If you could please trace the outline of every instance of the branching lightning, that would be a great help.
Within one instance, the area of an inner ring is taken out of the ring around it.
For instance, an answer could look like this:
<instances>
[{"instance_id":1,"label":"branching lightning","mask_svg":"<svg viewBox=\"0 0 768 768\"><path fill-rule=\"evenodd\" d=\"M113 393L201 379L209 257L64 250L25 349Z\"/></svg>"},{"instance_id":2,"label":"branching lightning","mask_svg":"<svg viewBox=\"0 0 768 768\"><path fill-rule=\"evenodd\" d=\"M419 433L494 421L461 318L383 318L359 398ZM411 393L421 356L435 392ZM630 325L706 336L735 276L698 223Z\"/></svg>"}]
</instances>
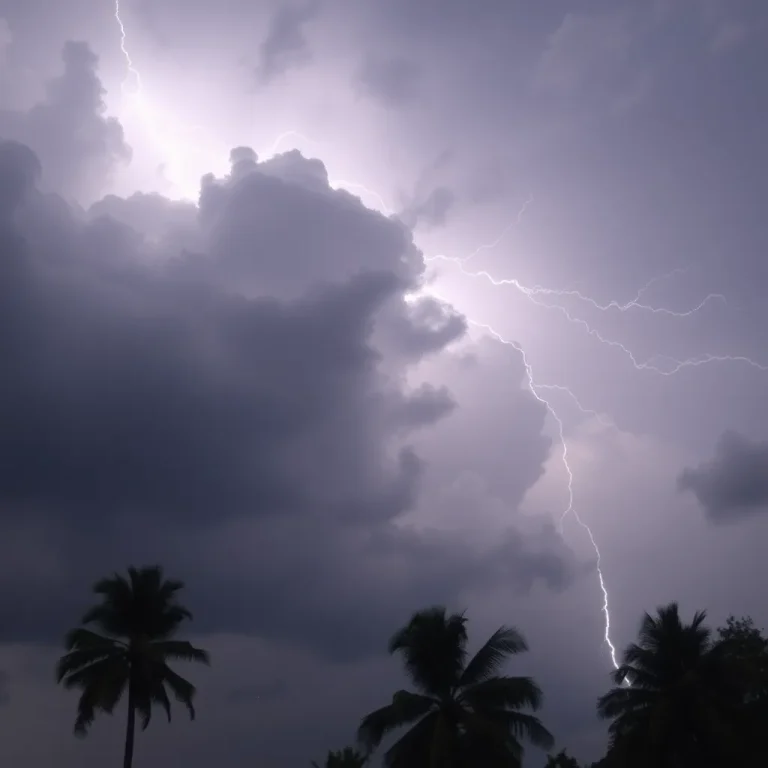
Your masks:
<instances>
[{"instance_id":1,"label":"branching lightning","mask_svg":"<svg viewBox=\"0 0 768 768\"><path fill-rule=\"evenodd\" d=\"M596 556L596 569L603 600L602 607L604 618L604 640L609 650L610 658L614 668L618 669L616 650L611 638L611 621L609 595L602 569L601 553L591 529L580 516L574 506L574 476L569 462L567 442L565 438L563 421L549 401L538 392L542 390L555 390L567 393L575 402L581 412L595 417L607 426L614 426L610 423L603 421L599 414L583 407L571 390L563 385L541 384L535 381L532 368L521 345L502 336L490 325L468 318L468 323L483 330L500 343L511 347L520 354L525 368L528 388L532 394L547 410L555 422L562 451L561 457L567 477L567 504L560 518L560 529L562 533L566 517L571 514L579 525L587 534Z\"/></svg>"},{"instance_id":2,"label":"branching lightning","mask_svg":"<svg viewBox=\"0 0 768 768\"><path fill-rule=\"evenodd\" d=\"M529 196L514 218L494 241L481 245L467 256L460 258L440 254L425 258L425 262L453 264L466 278L485 281L497 288L511 286L537 306L562 314L568 322L584 329L586 333L602 344L620 351L631 363L636 370L670 376L686 368L717 362L739 362L766 372L768 367L745 356L707 354L682 360L660 355L641 362L625 344L605 337L585 320L553 300L568 299L602 312L619 312L640 311L680 318L690 317L712 302L727 302L722 294L712 292L695 306L686 310L674 310L641 302L642 298L652 285L684 270L677 269L666 275L649 280L630 301L623 303L614 300L603 304L577 290L562 290L539 286L525 286L514 278L497 278L486 270L470 270L467 264L481 253L496 248L511 229L519 224L533 198ZM542 392L561 392L571 398L580 412L594 418L606 427L613 428L614 424L599 413L583 406L568 386L557 384L543 384L536 381L525 351L518 343L505 338L490 325L468 318L470 325L482 329L498 342L512 347L520 354L525 368L528 388L536 399L543 404L555 422L562 451L561 457L567 478L567 504L560 518L561 529L569 513L586 533L594 550L604 618L604 638L613 666L617 669L616 649L611 639L611 620L609 594L602 568L601 552L590 527L579 515L574 505L574 477L569 461L568 446L562 419ZM128 74L121 87L124 94L142 104L142 112L158 145L171 159L179 160L174 141L166 140L156 124L155 115L144 102L142 78L132 60L126 44L126 32L120 13L120 0L114 0L114 17L120 29L120 48L125 60ZM362 191L378 202L381 211L389 216L392 212L378 193L357 182L332 178L330 186ZM266 156L273 156L285 140L292 136L311 144L318 144L297 131L292 130L279 134ZM133 89L127 88L130 77L134 83ZM430 290L429 294L446 301Z\"/></svg>"},{"instance_id":3,"label":"branching lightning","mask_svg":"<svg viewBox=\"0 0 768 768\"><path fill-rule=\"evenodd\" d=\"M709 303L716 300L726 303L725 295L712 292L691 309L680 311L641 303L641 297L653 284L685 270L677 269L663 276L652 278L636 294L634 299L622 304L614 300L604 305L578 291L553 289L540 286L527 287L515 278L498 279L485 270L470 271L466 266L467 262L481 251L495 247L514 224L519 222L528 202L492 244L481 246L466 258L452 257L441 254L424 258L428 262L452 262L465 277L484 279L495 287L512 286L538 307L555 310L564 315L568 322L582 327L602 344L618 349L629 359L636 370L670 376L688 367L695 367L714 362L740 362L762 371L768 371L768 366L743 355L719 355L707 354L682 360L659 355L642 362L621 342L605 338L584 319L573 316L568 309L558 304L549 304L538 299L542 296L575 299L603 312L638 310L681 318L689 317L702 309ZM574 506L574 476L570 466L563 422L551 403L540 394L541 390L559 391L567 394L583 414L592 416L605 426L614 426L595 411L584 407L573 392L565 385L536 383L524 350L520 345L505 338L489 325L469 318L469 324L483 329L499 342L514 347L522 357L526 372L528 387L533 395L544 405L556 423L562 449L562 460L568 479L567 505L559 520L561 529L569 512L587 534L596 556L596 569L603 599L604 637L614 667L618 668L615 647L611 639L611 623L609 595L601 565L601 553L591 529L580 516ZM669 364L664 369L653 363L666 360Z\"/></svg>"},{"instance_id":4,"label":"branching lightning","mask_svg":"<svg viewBox=\"0 0 768 768\"><path fill-rule=\"evenodd\" d=\"M564 306L540 301L537 297L545 295L562 297L566 296L575 297L601 311L613 309L623 312L635 309L681 317L688 317L699 311L710 301L716 297L725 302L725 297L720 294L711 294L692 309L680 312L661 307L640 304L638 299L649 286L663 278L656 278L645 285L633 300L624 304L613 301L606 305L602 305L577 291L550 289L539 286L527 287L514 278L496 278L486 270L470 271L465 266L466 259L438 254L424 259L428 262L442 261L454 264L462 274L468 277L484 279L495 287L512 286L525 296L534 304L543 308L554 310L564 315L570 323L583 327L589 335L595 338L604 345L618 349L626 356L637 371L649 371L662 375L669 376L689 367L696 367L715 362L739 362L763 371L768 371L768 366L743 355L716 355L708 353L699 356L681 360L665 355L656 355L644 361L638 360L634 353L625 345L618 341L606 338L582 318L576 317ZM660 366L665 360L667 364L664 368Z\"/></svg>"},{"instance_id":5,"label":"branching lightning","mask_svg":"<svg viewBox=\"0 0 768 768\"><path fill-rule=\"evenodd\" d=\"M677 311L664 307L657 307L640 303L640 298L651 286L676 274L683 274L686 270L678 268L662 276L650 279L636 294L635 298L622 304L614 300L606 304L600 304L592 298L584 295L580 292L575 290L560 290L550 289L538 286L529 290L536 295L552 295L560 297L573 297L601 311L616 309L621 312L625 312L630 309L640 309L656 314L668 315L680 318L689 316L700 310L711 301L719 300L726 304L725 295L718 293L710 293L692 309L683 311Z\"/></svg>"},{"instance_id":6,"label":"branching lightning","mask_svg":"<svg viewBox=\"0 0 768 768\"><path fill-rule=\"evenodd\" d=\"M484 251L493 250L499 245L510 230L519 225L528 207L534 200L530 194L521 207L516 217L510 221L495 240L490 243L482 244L469 254L459 260L463 265Z\"/></svg>"}]
</instances>

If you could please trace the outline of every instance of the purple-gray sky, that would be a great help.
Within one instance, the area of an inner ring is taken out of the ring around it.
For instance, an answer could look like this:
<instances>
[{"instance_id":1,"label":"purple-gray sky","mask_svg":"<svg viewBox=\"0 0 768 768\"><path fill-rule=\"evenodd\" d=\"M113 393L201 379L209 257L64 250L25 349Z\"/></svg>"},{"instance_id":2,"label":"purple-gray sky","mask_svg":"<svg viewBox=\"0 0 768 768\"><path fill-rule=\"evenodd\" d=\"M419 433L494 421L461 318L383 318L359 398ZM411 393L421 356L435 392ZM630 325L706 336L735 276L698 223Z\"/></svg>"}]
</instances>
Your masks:
<instances>
[{"instance_id":1,"label":"purple-gray sky","mask_svg":"<svg viewBox=\"0 0 768 768\"><path fill-rule=\"evenodd\" d=\"M154 723L136 746L139 765L300 766L352 741L359 718L403 683L397 663L384 654L387 638L415 609L437 601L468 612L475 643L502 623L520 626L533 648L513 668L538 679L547 697L542 717L561 745L583 760L599 757L606 738L594 708L611 670L595 551L568 508L569 471L575 509L593 532L610 601L610 638L619 650L632 639L643 611L676 599L688 613L707 607L713 623L747 612L765 626L768 528L768 309L768 233L764 208L768 193L768 10L762 0L271 0L121 0L125 47L112 0L0 0L0 140L0 242L0 763L13 765L94 768L120 756L123 719L103 717L85 742L71 736L75 698L53 686L52 667L63 633L81 614L92 580L116 568L158 560L187 582L195 638L215 656L213 669L189 672L201 691L197 722ZM568 469L556 419L529 389L529 374L562 422Z\"/></svg>"}]
</instances>

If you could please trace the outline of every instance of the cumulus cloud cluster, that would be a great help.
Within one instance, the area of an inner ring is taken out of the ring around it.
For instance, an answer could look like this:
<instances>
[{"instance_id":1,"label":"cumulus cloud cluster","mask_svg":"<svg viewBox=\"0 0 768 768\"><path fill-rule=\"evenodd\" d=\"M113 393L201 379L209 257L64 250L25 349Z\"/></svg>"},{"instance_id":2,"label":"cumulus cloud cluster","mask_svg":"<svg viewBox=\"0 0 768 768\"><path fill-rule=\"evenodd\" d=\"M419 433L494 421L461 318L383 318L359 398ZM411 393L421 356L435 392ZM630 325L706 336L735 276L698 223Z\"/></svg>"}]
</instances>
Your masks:
<instances>
[{"instance_id":1,"label":"cumulus cloud cluster","mask_svg":"<svg viewBox=\"0 0 768 768\"><path fill-rule=\"evenodd\" d=\"M1 597L4 639L54 639L73 619L90 580L128 562L158 561L188 581L202 631L245 632L310 645L338 658L364 653L414 608L432 601L452 601L463 591L501 580L524 590L537 578L558 589L570 583L578 565L550 524L530 532L508 525L485 547L439 524L413 525L414 510L429 509L455 467L473 468L471 459L418 436L462 412L462 398L424 376L424 366L438 355L449 355L466 332L464 318L432 298L413 299L422 286L424 262L405 225L365 208L357 198L331 188L323 165L292 152L261 163L247 146L232 151L230 175L202 180L198 207L139 193L127 199L108 197L83 212L44 190L50 147L31 130L30 146L11 140L0 144L0 502L0 570L21 587ZM541 436L545 412L532 396L518 388L516 418L538 449L503 456L481 489L462 497L470 506L508 498L512 510L539 476L550 446ZM45 102L50 118L72 113L75 93L86 93L76 121L60 123L65 143L76 126L95 126L107 136L120 136L119 125L102 116L94 58L85 46L66 47L68 99ZM125 152L122 142L69 143L72 184L84 164L107 167ZM463 423L464 451L472 431L472 404L467 396ZM517 359L514 375L521 384L525 373Z\"/></svg>"},{"instance_id":2,"label":"cumulus cloud cluster","mask_svg":"<svg viewBox=\"0 0 768 768\"><path fill-rule=\"evenodd\" d=\"M44 182L47 189L56 191L76 199L92 195L100 190L116 164L130 160L131 150L124 140L123 129L115 118L107 116L103 99L105 92L96 72L97 58L84 42L68 42L62 51L62 73L48 83L44 100L24 113L0 109L0 137L21 141L33 148L45 166Z\"/></svg>"}]
</instances>

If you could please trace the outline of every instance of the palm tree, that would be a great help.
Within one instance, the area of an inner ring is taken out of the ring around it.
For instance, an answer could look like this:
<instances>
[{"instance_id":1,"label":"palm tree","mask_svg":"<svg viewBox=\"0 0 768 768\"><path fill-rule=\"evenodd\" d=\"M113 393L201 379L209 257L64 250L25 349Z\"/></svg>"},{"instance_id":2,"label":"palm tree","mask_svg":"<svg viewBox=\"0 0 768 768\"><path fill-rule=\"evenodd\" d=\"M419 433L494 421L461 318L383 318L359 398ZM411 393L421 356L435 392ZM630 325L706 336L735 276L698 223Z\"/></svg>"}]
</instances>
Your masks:
<instances>
[{"instance_id":1,"label":"palm tree","mask_svg":"<svg viewBox=\"0 0 768 768\"><path fill-rule=\"evenodd\" d=\"M166 662L176 660L210 663L208 653L173 637L182 622L192 618L191 613L176 601L184 582L164 579L160 566L128 569L128 579L118 574L98 581L92 590L102 601L90 609L81 620L82 625L94 625L101 633L82 627L71 630L64 640L67 652L59 661L56 669L57 681L67 688L81 690L74 730L79 737L86 734L98 710L111 714L127 688L128 712L123 768L132 768L136 712L141 716L144 730L149 725L153 704L160 705L171 720L171 708L168 691L187 708L190 718L194 718L193 700L196 690L193 685L170 668Z\"/></svg>"},{"instance_id":2,"label":"palm tree","mask_svg":"<svg viewBox=\"0 0 768 768\"><path fill-rule=\"evenodd\" d=\"M523 751L519 738L526 737L535 745L548 749L554 744L552 736L535 716L518 710L522 708L539 709L543 694L531 678L501 676L497 674L508 657L527 650L526 642L517 630L501 626L467 664L466 619L463 615L447 615L444 607L435 607L417 612L390 640L389 653L401 653L407 673L418 692L400 690L395 693L391 703L367 715L359 727L358 738L369 754L378 747L386 735L405 726L413 725L384 755L386 768L423 768L458 768L471 763L506 767L519 765Z\"/></svg>"},{"instance_id":3,"label":"palm tree","mask_svg":"<svg viewBox=\"0 0 768 768\"><path fill-rule=\"evenodd\" d=\"M367 756L361 753L353 747L347 747L339 751L329 751L322 768L364 768L363 767L367 761ZM314 768L321 768L314 760L311 764Z\"/></svg>"},{"instance_id":4,"label":"palm tree","mask_svg":"<svg viewBox=\"0 0 768 768\"><path fill-rule=\"evenodd\" d=\"M710 629L704 624L706 612L696 612L690 625L681 622L677 603L657 608L657 616L645 615L640 628L638 642L629 645L624 653L623 663L612 676L616 687L599 699L597 709L601 718L613 720L609 728L612 756L623 764L676 768L731 765L736 747L733 731L739 699L738 690L726 656L719 645L712 640Z\"/></svg>"}]
</instances>

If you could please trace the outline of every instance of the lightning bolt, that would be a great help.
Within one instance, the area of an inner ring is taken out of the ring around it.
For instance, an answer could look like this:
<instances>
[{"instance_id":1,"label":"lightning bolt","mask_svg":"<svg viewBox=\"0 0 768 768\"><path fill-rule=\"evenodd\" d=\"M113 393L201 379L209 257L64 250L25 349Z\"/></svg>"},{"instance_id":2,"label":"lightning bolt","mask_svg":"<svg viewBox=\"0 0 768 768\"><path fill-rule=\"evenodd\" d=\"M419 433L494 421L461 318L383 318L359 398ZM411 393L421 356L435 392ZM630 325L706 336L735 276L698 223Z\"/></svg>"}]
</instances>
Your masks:
<instances>
[{"instance_id":1,"label":"lightning bolt","mask_svg":"<svg viewBox=\"0 0 768 768\"><path fill-rule=\"evenodd\" d=\"M608 590L602 569L601 553L592 531L588 524L581 518L574 505L574 476L569 462L567 442L565 438L563 421L548 400L539 394L539 390L553 390L564 391L576 402L577 406L583 413L600 417L597 413L583 407L570 389L562 385L540 384L535 381L532 368L521 345L502 336L492 326L468 318L468 324L484 330L499 343L510 346L520 354L525 369L528 388L532 394L546 409L556 423L560 444L562 448L561 459L567 475L567 505L560 518L560 532L562 533L565 520L570 513L577 523L587 534L596 556L596 569L603 600L602 607L604 618L604 641L608 647L611 661L615 669L618 669L615 647L611 639L611 619ZM609 427L613 425L602 421Z\"/></svg>"},{"instance_id":2,"label":"lightning bolt","mask_svg":"<svg viewBox=\"0 0 768 768\"><path fill-rule=\"evenodd\" d=\"M482 244L469 254L461 259L457 260L465 264L470 260L474 258L484 251L495 249L509 232L510 230L519 225L528 207L534 200L530 194L521 207L516 217L509 222L496 239L490 243Z\"/></svg>"},{"instance_id":3,"label":"lightning bolt","mask_svg":"<svg viewBox=\"0 0 768 768\"><path fill-rule=\"evenodd\" d=\"M604 628L603 639L608 648L611 661L615 669L618 669L616 650L611 638L610 598L602 568L602 559L600 550L592 531L588 524L582 519L574 505L574 476L569 461L568 448L563 421L549 400L540 394L540 390L552 390L566 393L575 403L577 407L583 414L593 416L605 426L614 427L614 423L606 421L595 411L584 407L570 389L563 385L538 383L534 378L533 370L523 347L518 343L504 337L489 324L467 317L467 321L470 325L481 329L501 344L512 347L521 357L525 369L527 386L534 398L544 406L556 424L559 441L562 449L561 458L567 477L567 504L560 517L559 529L562 534L566 518L570 514L586 533L596 556L596 569L602 597L602 611L604 618ZM449 305L448 300L431 289L428 294Z\"/></svg>"},{"instance_id":4,"label":"lightning bolt","mask_svg":"<svg viewBox=\"0 0 768 768\"><path fill-rule=\"evenodd\" d=\"M432 262L441 261L451 263L465 276L476 279L484 279L495 287L512 286L533 303L542 308L554 310L565 316L569 323L580 326L590 335L604 345L617 349L625 355L637 371L650 371L661 375L670 376L679 372L683 369L718 362L739 362L762 371L768 371L768 366L743 355L716 355L708 353L682 360L665 355L658 354L642 361L625 345L618 341L607 338L582 318L574 316L566 307L558 304L549 304L541 301L537 298L542 295L559 296L574 296L602 311L616 309L623 312L632 309L638 309L680 317L688 317L699 311L713 298L726 299L722 294L711 294L692 309L680 312L661 307L640 304L638 298L622 305L614 301L606 305L602 305L576 291L567 291L545 288L540 286L528 287L519 282L516 278L496 278L486 270L470 271L465 266L466 259L439 254L425 257L425 261ZM652 284L662 278L656 278L650 282L639 292L638 296ZM660 366L665 360L667 364L664 368Z\"/></svg>"},{"instance_id":5,"label":"lightning bolt","mask_svg":"<svg viewBox=\"0 0 768 768\"><path fill-rule=\"evenodd\" d=\"M129 95L138 96L142 93L142 81L140 73L134 66L131 56L126 46L126 32L124 24L121 17L120 0L114 0L114 17L119 27L120 33L120 49L126 62L127 72L135 78L135 90ZM127 77L121 84L121 90L127 95Z\"/></svg>"},{"instance_id":6,"label":"lightning bolt","mask_svg":"<svg viewBox=\"0 0 768 768\"><path fill-rule=\"evenodd\" d=\"M664 307L658 307L640 303L641 296L648 291L651 286L676 274L682 274L688 270L682 268L678 268L658 277L653 277L637 292L635 298L622 304L614 300L606 304L602 304L576 290L559 290L536 286L527 290L533 295L552 295L560 297L573 297L601 311L607 311L613 308L623 313L631 309L640 309L656 314L661 314L673 316L679 318L687 317L697 312L710 302L716 300L727 303L724 295L719 293L710 293L695 306L689 310L677 311Z\"/></svg>"},{"instance_id":7,"label":"lightning bolt","mask_svg":"<svg viewBox=\"0 0 768 768\"><path fill-rule=\"evenodd\" d=\"M491 244L481 246L467 257L451 257L441 254L425 257L425 262L447 262L452 264L466 277L485 280L495 287L512 286L536 306L561 312L568 322L580 326L601 343L620 350L638 371L648 371L669 377L688 367L696 367L715 362L740 362L762 371L768 371L768 366L743 355L720 355L708 354L681 360L662 355L655 356L645 361L639 361L630 349L620 342L605 337L585 320L575 316L562 305L543 302L538 297L573 298L602 312L638 310L681 318L689 317L700 311L709 303L716 300L727 303L724 295L712 292L692 308L680 311L641 303L641 297L656 283L686 270L677 269L660 277L654 277L641 287L632 300L622 303L615 300L602 304L576 290L560 290L539 286L527 287L515 278L498 279L486 270L471 271L466 267L467 262L483 250L489 250L497 246L512 226L519 222L531 198L516 217ZM584 407L572 391L564 385L536 383L524 349L517 343L506 339L490 325L468 318L469 324L483 329L500 343L511 346L521 355L525 367L528 387L534 397L546 407L556 424L562 450L561 458L567 475L567 505L560 518L560 531L569 513L587 534L596 556L596 567L600 589L603 597L602 610L604 617L604 640L608 648L613 666L617 669L616 649L611 639L611 621L609 593L603 572L601 552L591 529L574 508L574 476L569 462L567 442L565 438L563 422L550 402L540 394L541 390L559 391L567 394L583 414L595 417L605 426L615 427L595 411ZM664 369L653 363L666 360L668 364Z\"/></svg>"},{"instance_id":8,"label":"lightning bolt","mask_svg":"<svg viewBox=\"0 0 768 768\"><path fill-rule=\"evenodd\" d=\"M127 103L138 115L146 132L155 146L160 150L165 161L164 166L166 178L174 188L174 194L184 199L195 198L199 177L195 177L190 161L200 153L200 148L204 145L211 147L210 137L204 135L203 127L170 120L160 112L152 102L147 98L141 74L133 60L128 48L126 27L121 14L120 0L114 0L113 15L119 30L120 38L119 47L126 64L126 76L121 83L121 91ZM221 155L221 166L228 156L228 150L219 145L213 154ZM210 165L210 158L206 158L206 163Z\"/></svg>"}]
</instances>

